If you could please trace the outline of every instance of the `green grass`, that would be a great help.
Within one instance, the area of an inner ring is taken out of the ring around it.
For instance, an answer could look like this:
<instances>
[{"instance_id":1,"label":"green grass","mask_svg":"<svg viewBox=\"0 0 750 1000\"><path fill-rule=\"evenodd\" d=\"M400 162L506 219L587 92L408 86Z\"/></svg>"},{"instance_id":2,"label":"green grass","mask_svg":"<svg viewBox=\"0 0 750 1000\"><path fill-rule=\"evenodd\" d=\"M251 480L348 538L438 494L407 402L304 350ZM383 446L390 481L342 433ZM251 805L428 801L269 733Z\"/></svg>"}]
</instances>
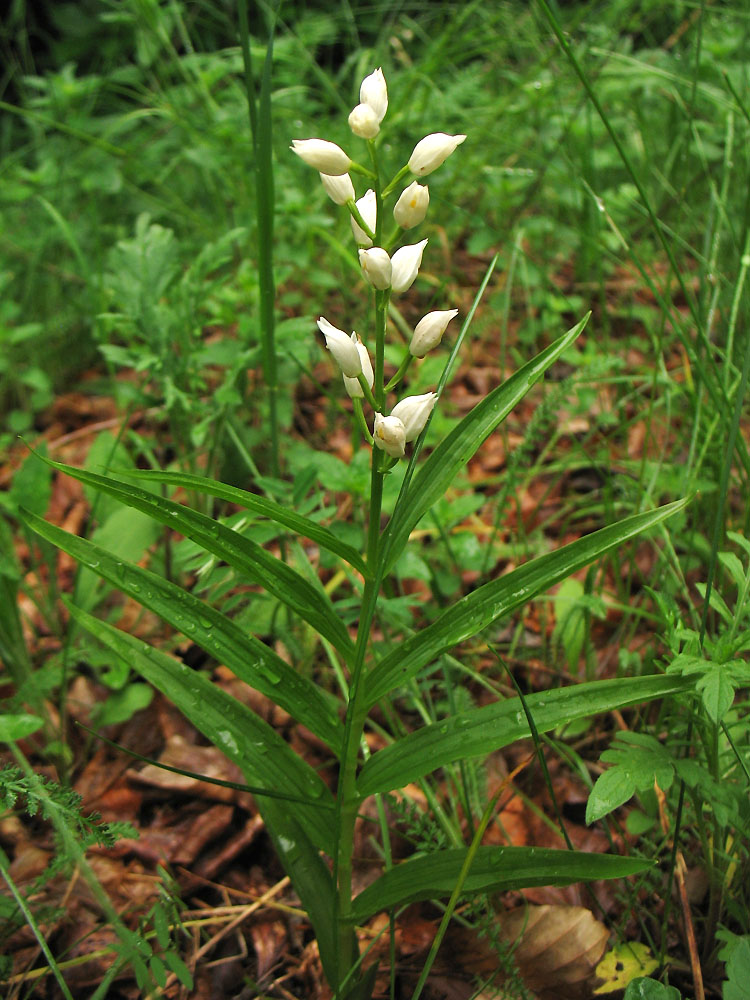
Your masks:
<instances>
[{"instance_id":1,"label":"green grass","mask_svg":"<svg viewBox=\"0 0 750 1000\"><path fill-rule=\"evenodd\" d=\"M455 483L455 493L418 526L425 532L400 564L380 614L385 651L420 614L430 621L462 593L571 538L684 495L693 499L653 543L634 543L588 572L568 639L555 627L561 605L538 601L540 648L531 648L523 619L485 636L527 688L578 670L589 679L665 667L686 652L714 663L720 637L749 627L736 565L719 553L747 554L726 533L749 531L746 381L750 367L747 272L750 249L750 102L747 97L750 17L741 3L644 2L415 4L343 2L317 11L289 2L277 14L251 4L244 61L240 22L231 6L130 0L115 7L96 3L46 7L53 29L43 47L38 13L17 3L0 36L6 71L0 79L0 398L3 454L18 466L17 433L31 440L48 426L54 398L72 390L114 398L117 425L96 451L100 463L173 466L258 490L328 525L361 551L369 473L362 452L343 464L341 381L317 348L314 317L330 314L355 326L370 321L352 258L349 226L289 150L291 139L317 135L350 146L346 118L363 75L382 64L389 82L389 145L406 149L435 129L468 134L460 154L443 165L424 234L438 251L394 322L409 330L415 317L450 300L466 314L493 255L499 260L461 352L460 379L479 368L491 389L592 308L593 316L577 347L563 356L551 381L500 432L506 461ZM667 795L674 842L712 878L706 922L694 913L706 976L717 982L718 930L750 934L747 918L747 704L740 685L733 709L713 718L706 702L667 701L659 715L632 716L633 728L668 740L674 778ZM166 546L149 534L153 569L182 582L199 570L195 588L242 620L284 633L283 612L265 597L234 594L232 574L183 540ZM422 678L403 692L402 710L432 723L475 703L484 689L506 691L503 673L480 644L443 665L456 699ZM437 810L447 843L460 839L460 815L478 824L487 801L481 767L454 770L455 797ZM647 787L635 783L644 830L637 848L670 864L670 849ZM16 684L46 664L22 648L20 618L5 612L0 627ZM345 574L329 595L347 624L353 616L358 580ZM303 632L285 634L305 671L321 670L320 652ZM671 921L644 915L643 936L662 958ZM433 423L436 441L454 426L462 396L448 394ZM52 631L63 630L53 583L35 596ZM28 587L10 551L0 569L7 595ZM442 368L428 356L410 386L419 393L437 382ZM600 749L580 756L555 734L588 783ZM23 480L2 506L18 539L17 505L24 500ZM248 520L240 528L266 545L278 544L275 530ZM385 482L384 511L392 511L403 474L398 470ZM82 579L89 609L113 596ZM350 521L336 524L342 493L355 500ZM293 549L286 558L303 573L310 565ZM270 26L274 25L273 59L263 71ZM105 531L109 510L100 511L91 533ZM424 779L425 793L435 803L442 789ZM426 602L412 584L417 579L430 589ZM664 892L659 872L648 887ZM717 807L705 816L701 795Z\"/></svg>"}]
</instances>

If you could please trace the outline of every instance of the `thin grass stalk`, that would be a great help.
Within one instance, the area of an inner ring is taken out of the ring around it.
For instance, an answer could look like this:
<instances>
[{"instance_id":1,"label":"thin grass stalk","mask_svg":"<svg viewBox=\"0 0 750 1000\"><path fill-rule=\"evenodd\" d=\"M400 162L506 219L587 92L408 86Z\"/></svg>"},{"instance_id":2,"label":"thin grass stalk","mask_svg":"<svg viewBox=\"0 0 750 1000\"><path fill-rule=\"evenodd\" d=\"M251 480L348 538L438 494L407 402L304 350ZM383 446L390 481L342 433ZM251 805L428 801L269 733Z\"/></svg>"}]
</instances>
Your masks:
<instances>
[{"instance_id":1,"label":"thin grass stalk","mask_svg":"<svg viewBox=\"0 0 750 1000\"><path fill-rule=\"evenodd\" d=\"M63 996L68 1000L74 1000L69 990L56 961L46 942L44 934L36 920L23 894L16 885L10 874L10 862L4 851L0 847L0 872L25 919L31 929L44 956L57 982Z\"/></svg>"},{"instance_id":2,"label":"thin grass stalk","mask_svg":"<svg viewBox=\"0 0 750 1000\"><path fill-rule=\"evenodd\" d=\"M244 68L244 75L253 145L256 188L257 260L259 291L261 347L264 379L268 391L271 468L274 476L278 478L280 474L278 411L278 377L275 338L275 285L273 269L274 189L272 142L271 88L274 35L280 0L274 5L269 24L268 41L258 99L256 103L246 2L239 0L237 7Z\"/></svg>"},{"instance_id":3,"label":"thin grass stalk","mask_svg":"<svg viewBox=\"0 0 750 1000\"><path fill-rule=\"evenodd\" d=\"M717 388L719 376L706 335L705 329L693 295L687 286L662 225L656 215L643 185L586 74L571 47L557 17L545 0L536 0L555 35L562 50L582 84L601 119L629 176L636 188L650 222L671 267L686 302L696 329L699 344L703 352L703 359L697 359L695 349L677 321L675 331L694 365L696 374L708 392L713 404L721 415L724 422L729 422L728 404ZM742 438L735 440L739 458L746 472L750 473L750 454ZM701 371L699 360L703 360L705 371Z\"/></svg>"}]
</instances>

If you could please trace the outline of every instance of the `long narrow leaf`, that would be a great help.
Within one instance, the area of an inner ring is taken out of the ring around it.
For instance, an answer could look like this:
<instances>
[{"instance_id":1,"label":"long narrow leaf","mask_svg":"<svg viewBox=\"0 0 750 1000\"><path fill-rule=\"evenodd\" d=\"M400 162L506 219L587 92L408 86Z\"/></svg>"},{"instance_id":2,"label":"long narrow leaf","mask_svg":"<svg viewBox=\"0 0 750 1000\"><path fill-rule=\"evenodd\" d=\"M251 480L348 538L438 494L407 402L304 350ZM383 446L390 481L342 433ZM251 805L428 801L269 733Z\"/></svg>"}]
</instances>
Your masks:
<instances>
[{"instance_id":1,"label":"long narrow leaf","mask_svg":"<svg viewBox=\"0 0 750 1000\"><path fill-rule=\"evenodd\" d=\"M404 493L399 497L394 513L384 533L383 546L386 573L391 568L405 547L412 529L431 506L442 497L460 469L467 463L490 433L494 430L560 355L573 343L585 326L591 314L587 314L579 323L511 376L508 380L485 397L433 451Z\"/></svg>"},{"instance_id":2,"label":"long narrow leaf","mask_svg":"<svg viewBox=\"0 0 750 1000\"><path fill-rule=\"evenodd\" d=\"M330 792L317 773L296 755L277 732L247 707L216 686L204 676L153 647L73 606L69 606L72 616L88 631L123 659L174 703L190 722L239 767L248 783L260 787L280 788L310 804L295 804L294 809L274 802L274 815L296 815L317 847L330 854L334 845L329 808L334 804ZM294 833L277 827L275 833L295 842ZM265 815L269 801L258 796L259 806Z\"/></svg>"},{"instance_id":3,"label":"long narrow leaf","mask_svg":"<svg viewBox=\"0 0 750 1000\"><path fill-rule=\"evenodd\" d=\"M174 471L148 470L116 470L116 474L122 478L164 483L203 493L235 504L269 519L314 542L326 550L339 556L364 576L368 575L367 567L360 553L352 546L340 539L328 529L276 502L247 491L205 477Z\"/></svg>"},{"instance_id":4,"label":"long narrow leaf","mask_svg":"<svg viewBox=\"0 0 750 1000\"><path fill-rule=\"evenodd\" d=\"M372 755L362 769L357 783L358 791L364 796L400 787L440 767L462 759L486 755L530 735L530 728L519 697L510 699L460 713L444 721L422 727ZM690 689L692 683L681 677L655 675L651 676L589 682L526 696L526 702L538 732L545 732L572 721Z\"/></svg>"},{"instance_id":5,"label":"long narrow leaf","mask_svg":"<svg viewBox=\"0 0 750 1000\"><path fill-rule=\"evenodd\" d=\"M367 699L370 705L397 686L406 682L441 653L476 634L487 626L621 543L664 520L685 506L687 500L680 500L648 512L635 515L583 537L553 552L543 555L496 580L489 582L444 611L436 621L408 639L375 666L366 680Z\"/></svg>"},{"instance_id":6,"label":"long narrow leaf","mask_svg":"<svg viewBox=\"0 0 750 1000\"><path fill-rule=\"evenodd\" d=\"M622 878L642 871L650 866L650 862L610 855L538 848L482 846L478 849L464 886L466 895L551 885L561 886L583 881L610 878ZM441 851L408 860L389 870L359 894L353 902L352 920L359 925L381 911L416 901L449 896L461 871L468 849L464 847Z\"/></svg>"},{"instance_id":7,"label":"long narrow leaf","mask_svg":"<svg viewBox=\"0 0 750 1000\"><path fill-rule=\"evenodd\" d=\"M321 689L301 675L263 643L247 634L229 618L185 590L149 571L115 557L103 548L69 533L26 511L22 516L30 528L182 632L211 655L216 657L238 677L274 701L318 735L336 754L340 749L343 730L333 701L326 698Z\"/></svg>"},{"instance_id":8,"label":"long narrow leaf","mask_svg":"<svg viewBox=\"0 0 750 1000\"><path fill-rule=\"evenodd\" d=\"M256 543L205 515L126 483L44 458L53 467L111 496L180 532L267 590L296 613L332 643L348 661L353 652L353 642L322 587L316 587L293 569L266 551Z\"/></svg>"},{"instance_id":9,"label":"long narrow leaf","mask_svg":"<svg viewBox=\"0 0 750 1000\"><path fill-rule=\"evenodd\" d=\"M335 894L331 873L306 831L301 816L297 818L296 811L276 800L267 800L262 807L264 819L278 855L297 893L314 930L322 965L329 982L335 982L337 956L337 929L335 921Z\"/></svg>"}]
</instances>

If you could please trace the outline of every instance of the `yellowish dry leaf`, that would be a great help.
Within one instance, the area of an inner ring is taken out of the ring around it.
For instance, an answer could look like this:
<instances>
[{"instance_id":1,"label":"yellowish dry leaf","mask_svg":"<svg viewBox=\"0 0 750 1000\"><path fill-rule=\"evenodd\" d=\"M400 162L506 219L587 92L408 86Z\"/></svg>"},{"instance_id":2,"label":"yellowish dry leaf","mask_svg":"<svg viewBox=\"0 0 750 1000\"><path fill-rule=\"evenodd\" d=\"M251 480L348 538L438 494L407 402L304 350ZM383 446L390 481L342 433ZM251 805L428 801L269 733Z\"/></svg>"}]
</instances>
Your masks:
<instances>
[{"instance_id":1,"label":"yellowish dry leaf","mask_svg":"<svg viewBox=\"0 0 750 1000\"><path fill-rule=\"evenodd\" d=\"M593 991L599 995L609 994L626 989L629 983L637 977L648 976L658 968L658 961L654 959L648 947L644 944L636 942L631 943L625 942L616 945L603 957L596 969L597 976L605 982Z\"/></svg>"}]
</instances>

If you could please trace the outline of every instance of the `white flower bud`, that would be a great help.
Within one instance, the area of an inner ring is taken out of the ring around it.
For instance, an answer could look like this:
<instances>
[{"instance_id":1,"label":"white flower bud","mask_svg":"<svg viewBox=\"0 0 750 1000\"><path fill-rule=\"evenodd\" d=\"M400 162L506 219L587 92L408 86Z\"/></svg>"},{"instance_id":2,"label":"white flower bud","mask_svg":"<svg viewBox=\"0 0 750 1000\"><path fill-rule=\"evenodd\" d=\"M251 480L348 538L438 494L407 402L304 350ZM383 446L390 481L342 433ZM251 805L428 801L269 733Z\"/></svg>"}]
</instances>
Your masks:
<instances>
[{"instance_id":1,"label":"white flower bud","mask_svg":"<svg viewBox=\"0 0 750 1000\"><path fill-rule=\"evenodd\" d=\"M360 102L370 106L376 114L378 125L382 122L387 110L388 104L387 88L382 69L378 68L364 79L360 88Z\"/></svg>"},{"instance_id":2,"label":"white flower bud","mask_svg":"<svg viewBox=\"0 0 750 1000\"><path fill-rule=\"evenodd\" d=\"M393 211L393 215L397 225L404 229L410 229L420 224L425 218L429 203L429 191L427 186L420 185L415 180L404 190L395 205Z\"/></svg>"},{"instance_id":3,"label":"white flower bud","mask_svg":"<svg viewBox=\"0 0 750 1000\"><path fill-rule=\"evenodd\" d=\"M379 132L380 127L376 112L370 105L362 103L354 108L350 114L348 120L349 125L354 135L364 139L372 139L376 137Z\"/></svg>"},{"instance_id":4,"label":"white flower bud","mask_svg":"<svg viewBox=\"0 0 750 1000\"><path fill-rule=\"evenodd\" d=\"M443 133L435 133L427 136L418 142L414 149L408 162L408 166L412 173L418 176L425 176L439 167L456 148L460 144L465 140L466 135L450 135Z\"/></svg>"},{"instance_id":5,"label":"white flower bud","mask_svg":"<svg viewBox=\"0 0 750 1000\"><path fill-rule=\"evenodd\" d=\"M290 148L308 164L320 172L332 176L339 176L348 172L352 162L344 150L334 143L323 139L313 138L301 140L294 140Z\"/></svg>"},{"instance_id":6,"label":"white flower bud","mask_svg":"<svg viewBox=\"0 0 750 1000\"><path fill-rule=\"evenodd\" d=\"M428 241L426 239L417 244L405 246L395 252L391 260L392 266L391 287L395 293L402 293L410 288L416 277L421 264L423 251Z\"/></svg>"},{"instance_id":7,"label":"white flower bud","mask_svg":"<svg viewBox=\"0 0 750 1000\"><path fill-rule=\"evenodd\" d=\"M356 332L352 332L351 338L354 342L360 357L361 369L370 388L372 388L374 381L374 374L372 364L366 348L359 338ZM346 390L348 394L351 398L364 396L364 392L357 378L351 378L344 374L343 379Z\"/></svg>"},{"instance_id":8,"label":"white flower bud","mask_svg":"<svg viewBox=\"0 0 750 1000\"><path fill-rule=\"evenodd\" d=\"M387 452L391 457L402 458L405 454L405 448L406 434L404 424L399 418L392 415L385 417L379 413L375 413L373 441L377 447Z\"/></svg>"},{"instance_id":9,"label":"white flower bud","mask_svg":"<svg viewBox=\"0 0 750 1000\"><path fill-rule=\"evenodd\" d=\"M404 426L406 443L415 440L422 431L433 408L437 399L437 393L431 392L421 395L406 397L394 406L391 412L391 418L397 417Z\"/></svg>"},{"instance_id":10,"label":"white flower bud","mask_svg":"<svg viewBox=\"0 0 750 1000\"><path fill-rule=\"evenodd\" d=\"M355 204L360 214L365 222L374 234L377 222L377 201L375 191L370 188ZM367 248L372 247L373 241L365 232L352 216L351 219L352 230L357 244Z\"/></svg>"},{"instance_id":11,"label":"white flower bud","mask_svg":"<svg viewBox=\"0 0 750 1000\"><path fill-rule=\"evenodd\" d=\"M366 278L370 284L379 290L385 290L391 286L392 268L391 260L384 249L377 247L365 250L359 249L359 261Z\"/></svg>"},{"instance_id":12,"label":"white flower bud","mask_svg":"<svg viewBox=\"0 0 750 1000\"><path fill-rule=\"evenodd\" d=\"M439 344L448 324L458 313L457 309L452 310L434 311L427 314L419 321L414 330L409 348L410 353L415 357L422 358L430 351Z\"/></svg>"},{"instance_id":13,"label":"white flower bud","mask_svg":"<svg viewBox=\"0 0 750 1000\"><path fill-rule=\"evenodd\" d=\"M328 195L335 204L340 205L344 205L350 200L354 200L355 196L355 190L350 175L346 173L336 176L320 173L320 177L325 190Z\"/></svg>"},{"instance_id":14,"label":"white flower bud","mask_svg":"<svg viewBox=\"0 0 750 1000\"><path fill-rule=\"evenodd\" d=\"M325 337L327 347L333 355L344 375L355 378L362 370L362 364L356 341L349 337L346 333L335 327L322 316L317 321L317 325Z\"/></svg>"}]
</instances>

